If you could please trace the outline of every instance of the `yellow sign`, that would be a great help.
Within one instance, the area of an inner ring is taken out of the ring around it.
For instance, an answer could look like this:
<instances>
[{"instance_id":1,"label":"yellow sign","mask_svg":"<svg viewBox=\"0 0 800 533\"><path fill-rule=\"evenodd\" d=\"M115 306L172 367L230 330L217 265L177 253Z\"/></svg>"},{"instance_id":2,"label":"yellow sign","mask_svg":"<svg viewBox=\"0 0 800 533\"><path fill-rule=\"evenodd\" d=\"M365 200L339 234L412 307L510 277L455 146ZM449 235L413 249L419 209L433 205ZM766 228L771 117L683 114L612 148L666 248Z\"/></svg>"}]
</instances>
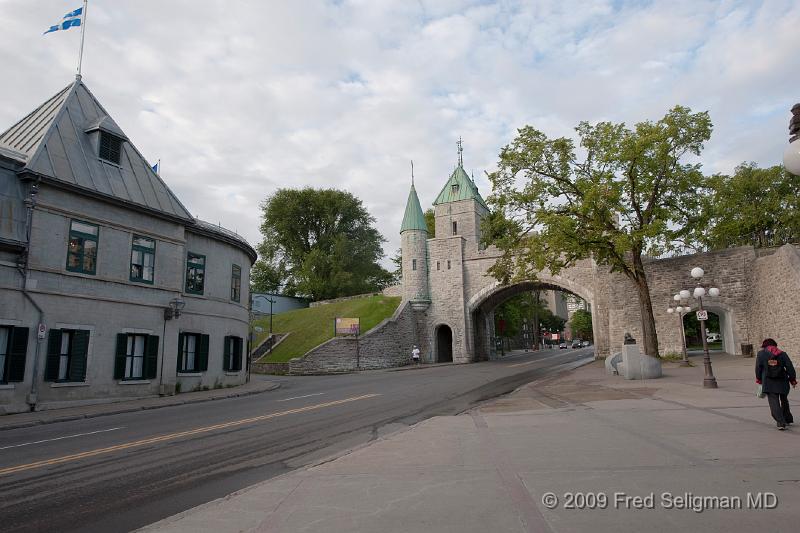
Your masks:
<instances>
[{"instance_id":1,"label":"yellow sign","mask_svg":"<svg viewBox=\"0 0 800 533\"><path fill-rule=\"evenodd\" d=\"M360 318L347 318L337 317L335 320L335 336L358 336L360 332Z\"/></svg>"}]
</instances>

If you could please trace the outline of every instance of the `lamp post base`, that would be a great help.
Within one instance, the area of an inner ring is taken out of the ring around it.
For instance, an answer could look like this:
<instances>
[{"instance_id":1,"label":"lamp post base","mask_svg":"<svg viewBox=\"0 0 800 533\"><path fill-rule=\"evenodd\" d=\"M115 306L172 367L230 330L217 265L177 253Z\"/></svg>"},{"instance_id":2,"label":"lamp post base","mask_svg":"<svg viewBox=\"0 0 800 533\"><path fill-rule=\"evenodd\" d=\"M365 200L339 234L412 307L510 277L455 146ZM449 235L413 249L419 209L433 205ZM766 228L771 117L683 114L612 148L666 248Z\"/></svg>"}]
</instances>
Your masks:
<instances>
[{"instance_id":1,"label":"lamp post base","mask_svg":"<svg viewBox=\"0 0 800 533\"><path fill-rule=\"evenodd\" d=\"M686 359L682 359L679 364L679 366L686 367L687 367L691 366L689 361Z\"/></svg>"},{"instance_id":2,"label":"lamp post base","mask_svg":"<svg viewBox=\"0 0 800 533\"><path fill-rule=\"evenodd\" d=\"M718 386L715 378L713 377L709 377L711 378L705 378L703 383L703 387L706 388L710 388L714 389L718 388Z\"/></svg>"}]
</instances>

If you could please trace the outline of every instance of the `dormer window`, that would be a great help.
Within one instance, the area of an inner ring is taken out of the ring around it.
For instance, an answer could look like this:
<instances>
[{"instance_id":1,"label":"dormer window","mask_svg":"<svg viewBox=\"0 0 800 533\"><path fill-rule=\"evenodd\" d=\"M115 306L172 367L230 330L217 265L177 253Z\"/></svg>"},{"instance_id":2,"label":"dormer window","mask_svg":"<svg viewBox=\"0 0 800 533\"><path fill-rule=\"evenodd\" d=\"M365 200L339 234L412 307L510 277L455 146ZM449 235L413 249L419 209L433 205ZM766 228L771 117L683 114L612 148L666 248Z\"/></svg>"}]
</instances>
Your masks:
<instances>
[{"instance_id":1,"label":"dormer window","mask_svg":"<svg viewBox=\"0 0 800 533\"><path fill-rule=\"evenodd\" d=\"M451 186L451 191L453 195L457 195L459 191L459 184L457 183L453 183Z\"/></svg>"},{"instance_id":2,"label":"dormer window","mask_svg":"<svg viewBox=\"0 0 800 533\"><path fill-rule=\"evenodd\" d=\"M102 159L110 162L119 165L121 160L121 147L123 139L105 131L100 131L99 157Z\"/></svg>"}]
</instances>

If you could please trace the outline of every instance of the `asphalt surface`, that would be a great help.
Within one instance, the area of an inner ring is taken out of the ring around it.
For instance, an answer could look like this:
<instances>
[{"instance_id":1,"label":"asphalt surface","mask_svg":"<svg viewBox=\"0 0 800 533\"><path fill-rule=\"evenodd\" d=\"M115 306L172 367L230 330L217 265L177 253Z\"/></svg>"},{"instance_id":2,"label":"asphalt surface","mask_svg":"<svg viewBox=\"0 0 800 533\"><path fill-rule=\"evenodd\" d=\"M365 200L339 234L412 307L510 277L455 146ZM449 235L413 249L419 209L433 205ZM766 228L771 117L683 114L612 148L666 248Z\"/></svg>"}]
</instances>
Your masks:
<instances>
[{"instance_id":1,"label":"asphalt surface","mask_svg":"<svg viewBox=\"0 0 800 533\"><path fill-rule=\"evenodd\" d=\"M593 354L593 348L515 354L502 360L466 365L450 365L399 371L378 371L344 375L278 378L282 388L265 394L0 431L0 513L3 531L129 531L283 473L322 460L406 426L436 415L452 415L551 373L569 368Z\"/></svg>"}]
</instances>

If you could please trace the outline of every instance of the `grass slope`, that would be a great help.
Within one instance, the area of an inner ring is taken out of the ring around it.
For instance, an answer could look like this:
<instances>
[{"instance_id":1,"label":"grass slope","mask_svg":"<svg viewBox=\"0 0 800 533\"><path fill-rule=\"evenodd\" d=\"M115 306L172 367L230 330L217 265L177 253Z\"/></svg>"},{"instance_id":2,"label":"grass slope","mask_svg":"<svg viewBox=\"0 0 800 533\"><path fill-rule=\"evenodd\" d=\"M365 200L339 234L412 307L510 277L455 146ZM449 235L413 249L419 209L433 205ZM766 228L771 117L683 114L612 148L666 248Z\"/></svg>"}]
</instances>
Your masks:
<instances>
[{"instance_id":1,"label":"grass slope","mask_svg":"<svg viewBox=\"0 0 800 533\"><path fill-rule=\"evenodd\" d=\"M271 355L262 358L261 362L283 362L303 355L313 348L333 337L334 319L338 317L359 317L361 322L361 332L365 333L385 319L392 316L401 301L401 297L388 297L380 295L332 303L313 308L299 309L275 315L273 319L273 332L292 334L277 346ZM262 327L264 331L257 337L256 346L269 332L269 316L255 321L255 325Z\"/></svg>"}]
</instances>

